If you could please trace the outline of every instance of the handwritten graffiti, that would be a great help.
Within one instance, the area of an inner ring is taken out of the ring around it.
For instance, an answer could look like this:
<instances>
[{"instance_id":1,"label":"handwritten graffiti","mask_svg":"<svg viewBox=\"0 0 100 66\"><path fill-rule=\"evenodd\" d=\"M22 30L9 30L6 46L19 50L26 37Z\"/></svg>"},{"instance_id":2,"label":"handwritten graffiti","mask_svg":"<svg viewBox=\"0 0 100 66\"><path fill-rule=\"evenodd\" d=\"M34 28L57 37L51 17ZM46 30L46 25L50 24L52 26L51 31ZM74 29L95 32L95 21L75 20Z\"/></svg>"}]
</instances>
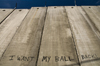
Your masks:
<instances>
[{"instance_id":1,"label":"handwritten graffiti","mask_svg":"<svg viewBox=\"0 0 100 66\"><path fill-rule=\"evenodd\" d=\"M92 55L88 54L90 55L81 55L82 59L84 60L85 59L89 59L98 58L96 54L90 54Z\"/></svg>"},{"instance_id":2,"label":"handwritten graffiti","mask_svg":"<svg viewBox=\"0 0 100 66\"><path fill-rule=\"evenodd\" d=\"M19 61L33 61L34 57L29 56L31 57L21 56L12 55L8 57L10 57L9 61L10 60L11 61L15 59Z\"/></svg>"},{"instance_id":3,"label":"handwritten graffiti","mask_svg":"<svg viewBox=\"0 0 100 66\"><path fill-rule=\"evenodd\" d=\"M51 58L51 56L43 56L42 62L45 61L45 62L49 62Z\"/></svg>"},{"instance_id":4,"label":"handwritten graffiti","mask_svg":"<svg viewBox=\"0 0 100 66\"><path fill-rule=\"evenodd\" d=\"M62 57L55 56L55 62L62 61L73 61L75 59L71 59L71 57L70 56L66 57L67 56L60 56Z\"/></svg>"},{"instance_id":5,"label":"handwritten graffiti","mask_svg":"<svg viewBox=\"0 0 100 66\"><path fill-rule=\"evenodd\" d=\"M55 56L55 59L54 57L55 62L64 61L72 61L75 60L70 58L72 57L68 56L69 57L63 56ZM43 56L42 61L43 62L49 62L51 58L51 56Z\"/></svg>"}]
</instances>

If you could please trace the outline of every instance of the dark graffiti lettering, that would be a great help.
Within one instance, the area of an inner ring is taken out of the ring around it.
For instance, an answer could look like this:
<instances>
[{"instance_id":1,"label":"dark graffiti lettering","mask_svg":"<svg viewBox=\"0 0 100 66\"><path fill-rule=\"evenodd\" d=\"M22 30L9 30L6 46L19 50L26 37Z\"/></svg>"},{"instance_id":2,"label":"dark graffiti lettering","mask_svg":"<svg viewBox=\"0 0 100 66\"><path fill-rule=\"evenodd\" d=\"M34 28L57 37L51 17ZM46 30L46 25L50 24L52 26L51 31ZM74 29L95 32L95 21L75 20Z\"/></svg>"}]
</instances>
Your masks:
<instances>
[{"instance_id":1,"label":"dark graffiti lettering","mask_svg":"<svg viewBox=\"0 0 100 66\"><path fill-rule=\"evenodd\" d=\"M8 57L10 57L9 61L10 60L15 60L13 59L20 61L33 61L34 57L29 56L31 57L21 56L12 55Z\"/></svg>"},{"instance_id":2,"label":"dark graffiti lettering","mask_svg":"<svg viewBox=\"0 0 100 66\"><path fill-rule=\"evenodd\" d=\"M8 56L11 58L8 60L13 60L13 57L15 57L15 55L11 55L13 56Z\"/></svg>"},{"instance_id":3,"label":"dark graffiti lettering","mask_svg":"<svg viewBox=\"0 0 100 66\"><path fill-rule=\"evenodd\" d=\"M55 56L55 62L58 62L59 61L59 57L57 56Z\"/></svg>"},{"instance_id":4,"label":"dark graffiti lettering","mask_svg":"<svg viewBox=\"0 0 100 66\"><path fill-rule=\"evenodd\" d=\"M66 57L67 56L60 56L62 57L55 56L55 62L62 61L73 61L75 59L71 59L70 56Z\"/></svg>"},{"instance_id":5,"label":"dark graffiti lettering","mask_svg":"<svg viewBox=\"0 0 100 66\"><path fill-rule=\"evenodd\" d=\"M94 54L89 55L91 54L87 55L81 55L82 59L90 59L97 58L97 56L98 55Z\"/></svg>"},{"instance_id":6,"label":"dark graffiti lettering","mask_svg":"<svg viewBox=\"0 0 100 66\"><path fill-rule=\"evenodd\" d=\"M32 61L34 57L29 57L21 56L17 56L17 60L22 61Z\"/></svg>"},{"instance_id":7,"label":"dark graffiti lettering","mask_svg":"<svg viewBox=\"0 0 100 66\"><path fill-rule=\"evenodd\" d=\"M45 59L45 62L49 62L51 58L51 56L43 56L42 63Z\"/></svg>"}]
</instances>

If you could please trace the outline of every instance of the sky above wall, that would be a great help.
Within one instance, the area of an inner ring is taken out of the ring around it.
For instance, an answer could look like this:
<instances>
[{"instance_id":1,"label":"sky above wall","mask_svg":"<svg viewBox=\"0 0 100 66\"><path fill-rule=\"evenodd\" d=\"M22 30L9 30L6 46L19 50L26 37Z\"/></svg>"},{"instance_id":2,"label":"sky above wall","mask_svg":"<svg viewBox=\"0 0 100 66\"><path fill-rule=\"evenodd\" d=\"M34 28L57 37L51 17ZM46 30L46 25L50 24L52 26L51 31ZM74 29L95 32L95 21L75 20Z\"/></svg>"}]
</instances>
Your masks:
<instances>
[{"instance_id":1,"label":"sky above wall","mask_svg":"<svg viewBox=\"0 0 100 66\"><path fill-rule=\"evenodd\" d=\"M17 2L17 8L27 8L36 7L40 7L38 6L42 7L46 5L47 6L75 6L75 5L79 6L83 5L81 6L86 5L100 5L100 0L0 0L0 8L14 8Z\"/></svg>"}]
</instances>

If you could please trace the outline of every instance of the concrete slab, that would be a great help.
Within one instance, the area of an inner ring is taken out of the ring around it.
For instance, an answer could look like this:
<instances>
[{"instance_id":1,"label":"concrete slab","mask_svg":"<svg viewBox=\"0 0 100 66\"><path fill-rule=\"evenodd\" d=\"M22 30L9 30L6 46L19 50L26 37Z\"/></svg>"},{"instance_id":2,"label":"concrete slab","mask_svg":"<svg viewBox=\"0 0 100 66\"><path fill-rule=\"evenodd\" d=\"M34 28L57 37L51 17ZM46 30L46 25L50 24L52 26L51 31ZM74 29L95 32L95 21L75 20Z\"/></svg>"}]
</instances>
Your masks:
<instances>
[{"instance_id":1,"label":"concrete slab","mask_svg":"<svg viewBox=\"0 0 100 66\"><path fill-rule=\"evenodd\" d=\"M70 7L66 6L66 11L68 14L69 21L71 25L73 32L75 40L75 41L77 48L79 56L79 61L80 59L81 66L99 66L100 64L100 58L99 60L100 56L100 50L99 52L100 48L100 40L92 29L88 22L80 11L80 8L82 11L81 7Z\"/></svg>"},{"instance_id":2,"label":"concrete slab","mask_svg":"<svg viewBox=\"0 0 100 66\"><path fill-rule=\"evenodd\" d=\"M0 25L4 19L14 10L12 9L0 9Z\"/></svg>"},{"instance_id":3,"label":"concrete slab","mask_svg":"<svg viewBox=\"0 0 100 66\"><path fill-rule=\"evenodd\" d=\"M17 30L25 16L28 12L28 11L29 10L25 9L21 11L20 12L18 8L17 10L16 10L3 22L0 26L0 58L1 58L3 53L5 52L7 47L12 39Z\"/></svg>"},{"instance_id":4,"label":"concrete slab","mask_svg":"<svg viewBox=\"0 0 100 66\"><path fill-rule=\"evenodd\" d=\"M98 38L100 39L100 32L98 28L97 28L95 24L93 23L96 23L92 21L94 20L90 19L91 15L90 18L84 9L83 8L83 7L80 8L79 6L79 10L84 18L85 18L91 28ZM93 5L93 7L94 7L94 6ZM90 7L89 6L89 8L90 8ZM91 14L92 14L92 13L91 12Z\"/></svg>"},{"instance_id":5,"label":"concrete slab","mask_svg":"<svg viewBox=\"0 0 100 66\"><path fill-rule=\"evenodd\" d=\"M3 56L0 61L0 65L3 66L35 66L36 64L37 56L40 43L41 39L42 29L44 24L44 20L46 11L46 8L44 7L33 7L35 8L31 8L31 9L26 17L23 21L21 25L13 38L6 50L4 54L3 55ZM20 18L23 16L19 16Z\"/></svg>"},{"instance_id":6,"label":"concrete slab","mask_svg":"<svg viewBox=\"0 0 100 66\"><path fill-rule=\"evenodd\" d=\"M53 7L48 7L48 11L45 7L33 7L30 11L27 9L18 9L13 12L12 13L13 9L0 9L0 19L2 23L0 25L0 66L79 66L100 66L100 51L99 53L100 47L100 29L99 25L100 18L99 20L100 14L100 6L81 6L83 7L77 6L58 6L60 7L55 6ZM81 65L78 64L78 58L79 60ZM70 27L71 25L71 29ZM77 48L77 52L76 50Z\"/></svg>"},{"instance_id":7,"label":"concrete slab","mask_svg":"<svg viewBox=\"0 0 100 66\"><path fill-rule=\"evenodd\" d=\"M56 7L48 7L46 19L44 29L42 40L41 45L40 51L39 55L38 62L37 66L65 66L69 65L68 66L76 64L74 65L77 66L78 66L77 62L78 63L75 49L72 37L71 31L69 25L67 16L66 11L64 7L58 7L54 6Z\"/></svg>"},{"instance_id":8,"label":"concrete slab","mask_svg":"<svg viewBox=\"0 0 100 66\"><path fill-rule=\"evenodd\" d=\"M82 8L83 8L90 19L93 25L98 29L98 33L100 34L100 7L96 6L82 6Z\"/></svg>"}]
</instances>

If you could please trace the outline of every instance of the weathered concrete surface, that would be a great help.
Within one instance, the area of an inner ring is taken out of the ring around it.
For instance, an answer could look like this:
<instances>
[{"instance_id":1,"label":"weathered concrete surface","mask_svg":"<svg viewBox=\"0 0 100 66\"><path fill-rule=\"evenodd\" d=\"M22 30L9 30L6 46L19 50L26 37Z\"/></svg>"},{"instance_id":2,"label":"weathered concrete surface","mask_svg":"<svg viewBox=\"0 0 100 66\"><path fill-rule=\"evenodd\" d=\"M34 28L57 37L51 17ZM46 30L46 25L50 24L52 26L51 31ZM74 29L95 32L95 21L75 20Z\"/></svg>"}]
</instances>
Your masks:
<instances>
[{"instance_id":1,"label":"weathered concrete surface","mask_svg":"<svg viewBox=\"0 0 100 66\"><path fill-rule=\"evenodd\" d=\"M0 9L0 23L13 11L13 9Z\"/></svg>"},{"instance_id":2,"label":"weathered concrete surface","mask_svg":"<svg viewBox=\"0 0 100 66\"><path fill-rule=\"evenodd\" d=\"M81 8L79 8L80 13L81 11L82 16L84 16L84 17L91 28L92 30L99 39L100 39L100 31L99 30L94 23L96 22L91 21L93 20L89 18L92 16L88 16L88 15L82 6ZM91 8L91 6L88 6L88 8ZM94 6L93 5L93 7L94 7Z\"/></svg>"},{"instance_id":3,"label":"weathered concrete surface","mask_svg":"<svg viewBox=\"0 0 100 66\"><path fill-rule=\"evenodd\" d=\"M0 66L100 66L100 25L100 18L99 20L100 14L100 6L74 6L66 6L58 7L54 6L56 7L48 7L48 9L45 7L35 7L29 10L25 9L17 10L16 8L13 12L13 9L10 9L11 11L10 13L9 9L2 9L0 11L0 19L2 23L0 25ZM78 64L78 58L80 62L80 65ZM8 17L7 13L8 14L11 13ZM2 11L2 10L6 10L7 11ZM45 18L46 16L46 20Z\"/></svg>"},{"instance_id":4,"label":"weathered concrete surface","mask_svg":"<svg viewBox=\"0 0 100 66\"><path fill-rule=\"evenodd\" d=\"M19 11L19 9L15 10L4 22L0 25L0 57L1 59L2 55L6 49L13 37L21 23L24 18L28 12L28 10L26 9L21 10L23 11Z\"/></svg>"},{"instance_id":5,"label":"weathered concrete surface","mask_svg":"<svg viewBox=\"0 0 100 66\"><path fill-rule=\"evenodd\" d=\"M37 66L64 66L76 64L78 63L75 49L72 37L71 32L69 25L67 16L66 11L64 8L65 7L48 7L46 19L44 29L42 40L41 45L40 51L39 55L38 62ZM77 66L79 65L75 65Z\"/></svg>"},{"instance_id":6,"label":"weathered concrete surface","mask_svg":"<svg viewBox=\"0 0 100 66\"><path fill-rule=\"evenodd\" d=\"M71 25L73 32L75 40L75 41L77 48L79 56L80 62L81 62L81 66L100 66L100 60L98 60L100 56L100 40L90 26L87 20L87 18L86 20L84 16L83 18L83 14L79 11L82 10L81 7L76 7L72 8L70 7L66 7L66 11L68 14L69 21Z\"/></svg>"},{"instance_id":7,"label":"weathered concrete surface","mask_svg":"<svg viewBox=\"0 0 100 66\"><path fill-rule=\"evenodd\" d=\"M13 38L4 54L0 61L0 66L35 66L37 58L38 51L40 43L42 30L44 24L44 20L46 11L46 8L44 7L39 7L41 8L33 7L35 8L31 8L31 9L26 17L23 21L21 25ZM11 56L14 56L12 60L11 57Z\"/></svg>"},{"instance_id":8,"label":"weathered concrete surface","mask_svg":"<svg viewBox=\"0 0 100 66\"><path fill-rule=\"evenodd\" d=\"M97 28L97 32L98 32L100 38L100 7L96 6L91 6L93 7L89 6L82 6L82 7L85 11L90 19L91 19L91 24L92 22L93 26Z\"/></svg>"}]
</instances>

